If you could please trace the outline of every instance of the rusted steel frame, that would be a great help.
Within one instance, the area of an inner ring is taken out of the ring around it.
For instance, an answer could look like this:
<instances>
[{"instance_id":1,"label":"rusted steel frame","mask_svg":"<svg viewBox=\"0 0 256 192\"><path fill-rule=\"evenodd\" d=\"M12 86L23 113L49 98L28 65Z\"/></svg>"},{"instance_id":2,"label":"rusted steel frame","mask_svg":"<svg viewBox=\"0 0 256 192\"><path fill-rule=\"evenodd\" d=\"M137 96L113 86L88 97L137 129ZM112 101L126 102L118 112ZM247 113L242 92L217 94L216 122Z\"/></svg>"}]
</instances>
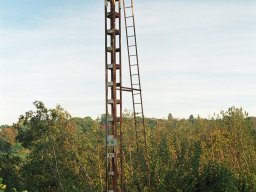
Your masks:
<instances>
[{"instance_id":1,"label":"rusted steel frame","mask_svg":"<svg viewBox=\"0 0 256 192\"><path fill-rule=\"evenodd\" d=\"M106 0L105 3L105 47L106 61L105 65L106 75L105 85L106 87L106 116L107 120L106 125L106 140L107 140L108 135L112 135L118 141L116 146L106 146L106 157L107 161L106 170L106 191L109 192L111 189L115 192L120 191L118 187L120 185L122 191L123 187L123 169L122 134L122 92L123 91L119 90L119 100L117 97L117 87L122 85L121 60L121 34L120 5L120 1L118 1L118 10L116 11L116 5L117 0ZM109 70L112 84L110 94L112 103L108 103L109 97L109 84L108 86L109 78ZM110 52L111 62L112 68L108 68L108 52ZM108 30L111 30L115 31L118 24L119 34L113 32L108 35ZM108 153L113 153L115 157L111 157L111 160L109 160ZM119 42L118 49L116 42L117 35L119 35ZM110 35L110 51L108 49L108 38ZM111 124L108 119L110 110L111 112ZM117 70L119 70L119 82L117 82ZM108 16L108 4L110 4L110 13ZM108 29L108 17L110 20L110 29ZM117 107L119 104L119 114L117 114ZM117 49L119 53L119 59L117 59ZM116 19L119 19L119 24L116 23ZM117 60L120 62L117 68ZM117 155L119 151L121 155ZM110 181L112 181L110 188ZM119 120L119 125L117 124Z\"/></svg>"}]
</instances>

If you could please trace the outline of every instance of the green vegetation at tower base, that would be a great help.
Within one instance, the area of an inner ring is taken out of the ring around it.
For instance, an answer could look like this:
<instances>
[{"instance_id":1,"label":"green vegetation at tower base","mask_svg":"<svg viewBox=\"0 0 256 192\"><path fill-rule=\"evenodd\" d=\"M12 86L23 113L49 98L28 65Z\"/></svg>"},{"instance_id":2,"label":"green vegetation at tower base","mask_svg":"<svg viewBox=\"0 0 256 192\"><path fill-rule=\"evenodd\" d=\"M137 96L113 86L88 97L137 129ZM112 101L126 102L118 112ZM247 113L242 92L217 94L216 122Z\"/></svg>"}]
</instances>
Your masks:
<instances>
[{"instance_id":1,"label":"green vegetation at tower base","mask_svg":"<svg viewBox=\"0 0 256 192\"><path fill-rule=\"evenodd\" d=\"M192 116L188 119L175 119L170 113L167 119L146 119L149 160L149 165L151 176L151 191L164 192L168 191L179 192L251 192L256 191L256 135L255 131L256 119L249 116L240 109L233 107L211 119L196 118ZM77 191L104 191L105 179L105 148L104 141L105 135L104 116L95 120L89 117L81 118L73 118L59 106L53 109L46 108L42 102L34 102L36 110L25 113L13 127L5 126L0 133L0 191L19 192L26 190L30 192ZM136 169L136 149L134 145L135 133L133 125L133 117L129 114L124 114L123 125L125 149L125 163L124 167L125 179L125 184L127 191L148 191L146 180L139 176L147 173L139 173ZM145 160L145 154L141 152L141 158Z\"/></svg>"}]
</instances>

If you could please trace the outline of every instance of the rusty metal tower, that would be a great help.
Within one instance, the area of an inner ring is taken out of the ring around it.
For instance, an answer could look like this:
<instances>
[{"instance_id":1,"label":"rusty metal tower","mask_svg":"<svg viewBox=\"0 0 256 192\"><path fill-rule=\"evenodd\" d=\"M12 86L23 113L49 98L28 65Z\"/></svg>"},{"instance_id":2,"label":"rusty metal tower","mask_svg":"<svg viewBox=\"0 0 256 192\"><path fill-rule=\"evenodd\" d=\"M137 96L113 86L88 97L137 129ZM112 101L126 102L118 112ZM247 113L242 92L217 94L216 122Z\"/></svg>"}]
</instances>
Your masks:
<instances>
[{"instance_id":1,"label":"rusty metal tower","mask_svg":"<svg viewBox=\"0 0 256 192\"><path fill-rule=\"evenodd\" d=\"M147 180L149 189L150 187L150 174L148 168L148 159L146 147L147 146L142 96L137 44L134 11L134 4L133 0L129 0L128 4L125 0L105 0L105 73L106 107L106 177L106 192L122 192L126 191L125 182L125 174L124 166L125 160L123 150L124 152L122 124L122 95L123 91L132 93L134 124L134 129L137 154L134 159L139 178L141 172L147 170ZM122 48L121 44L122 40L121 19L122 21L121 4L123 8L128 56L130 81L131 83L130 87L122 87ZM143 160L142 156L147 156ZM145 169L145 164L147 165Z\"/></svg>"}]
</instances>

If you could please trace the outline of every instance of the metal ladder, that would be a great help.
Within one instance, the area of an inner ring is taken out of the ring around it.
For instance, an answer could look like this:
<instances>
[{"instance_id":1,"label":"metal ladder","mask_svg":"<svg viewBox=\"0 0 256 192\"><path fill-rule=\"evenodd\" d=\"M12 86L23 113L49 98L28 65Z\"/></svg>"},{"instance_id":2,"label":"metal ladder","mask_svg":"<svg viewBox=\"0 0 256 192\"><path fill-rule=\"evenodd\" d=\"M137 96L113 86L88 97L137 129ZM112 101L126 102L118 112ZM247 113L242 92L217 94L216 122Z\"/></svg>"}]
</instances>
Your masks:
<instances>
[{"instance_id":1,"label":"metal ladder","mask_svg":"<svg viewBox=\"0 0 256 192\"><path fill-rule=\"evenodd\" d=\"M142 94L141 85L139 65L138 52L136 34L135 22L134 9L134 0L128 0L129 3L126 3L126 0L123 0L123 9L125 25L126 37L128 56L131 88L123 87L122 88L123 91L129 91L132 93L133 111L135 130L136 141L137 157L137 169L138 173L147 171L147 177L146 179L148 183L148 187L150 188L150 181L149 160L147 152L147 148L146 133L144 113L143 106ZM143 160L143 153L146 158L146 162L142 162ZM146 163L146 168L143 168L142 164Z\"/></svg>"}]
</instances>

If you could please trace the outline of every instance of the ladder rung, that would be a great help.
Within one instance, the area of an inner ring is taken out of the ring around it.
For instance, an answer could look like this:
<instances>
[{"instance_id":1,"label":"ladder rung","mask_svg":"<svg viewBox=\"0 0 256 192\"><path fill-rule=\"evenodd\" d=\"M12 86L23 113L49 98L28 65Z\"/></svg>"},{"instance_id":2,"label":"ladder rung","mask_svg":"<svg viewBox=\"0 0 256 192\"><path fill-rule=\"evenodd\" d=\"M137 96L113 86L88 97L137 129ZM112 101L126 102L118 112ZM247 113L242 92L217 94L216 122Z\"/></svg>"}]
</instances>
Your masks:
<instances>
[{"instance_id":1,"label":"ladder rung","mask_svg":"<svg viewBox=\"0 0 256 192\"><path fill-rule=\"evenodd\" d=\"M136 104L143 104L141 103L133 103Z\"/></svg>"},{"instance_id":2,"label":"ladder rung","mask_svg":"<svg viewBox=\"0 0 256 192\"><path fill-rule=\"evenodd\" d=\"M130 38L131 37L135 37L135 35L129 35L126 37Z\"/></svg>"},{"instance_id":3,"label":"ladder rung","mask_svg":"<svg viewBox=\"0 0 256 192\"><path fill-rule=\"evenodd\" d=\"M138 55L130 55L130 57L133 57Z\"/></svg>"},{"instance_id":4,"label":"ladder rung","mask_svg":"<svg viewBox=\"0 0 256 192\"><path fill-rule=\"evenodd\" d=\"M113 176L114 174L114 172L113 171L109 171L109 175Z\"/></svg>"},{"instance_id":5,"label":"ladder rung","mask_svg":"<svg viewBox=\"0 0 256 192\"><path fill-rule=\"evenodd\" d=\"M142 93L135 93L132 95L140 95Z\"/></svg>"},{"instance_id":6,"label":"ladder rung","mask_svg":"<svg viewBox=\"0 0 256 192\"><path fill-rule=\"evenodd\" d=\"M109 104L114 104L114 100L112 99L110 99L106 102ZM116 104L120 104L121 102L121 101L117 99L116 102Z\"/></svg>"},{"instance_id":7,"label":"ladder rung","mask_svg":"<svg viewBox=\"0 0 256 192\"><path fill-rule=\"evenodd\" d=\"M126 7L124 8L126 9L134 7L132 6L128 6Z\"/></svg>"},{"instance_id":8,"label":"ladder rung","mask_svg":"<svg viewBox=\"0 0 256 192\"><path fill-rule=\"evenodd\" d=\"M109 158L114 158L114 153L108 153L107 156Z\"/></svg>"},{"instance_id":9,"label":"ladder rung","mask_svg":"<svg viewBox=\"0 0 256 192\"><path fill-rule=\"evenodd\" d=\"M107 29L107 34L110 35L112 35L114 33L117 35L121 34L119 33L121 32L117 29L109 29L108 31Z\"/></svg>"},{"instance_id":10,"label":"ladder rung","mask_svg":"<svg viewBox=\"0 0 256 192\"><path fill-rule=\"evenodd\" d=\"M107 82L107 86L110 87L114 85L115 84L111 81L109 82ZM116 87L120 87L120 83L116 83Z\"/></svg>"},{"instance_id":11,"label":"ladder rung","mask_svg":"<svg viewBox=\"0 0 256 192\"><path fill-rule=\"evenodd\" d=\"M133 64L129 66L135 66L139 64Z\"/></svg>"},{"instance_id":12,"label":"ladder rung","mask_svg":"<svg viewBox=\"0 0 256 192\"><path fill-rule=\"evenodd\" d=\"M129 17L124 17L127 18L132 18L134 16L127 16Z\"/></svg>"},{"instance_id":13,"label":"ladder rung","mask_svg":"<svg viewBox=\"0 0 256 192\"><path fill-rule=\"evenodd\" d=\"M113 82L111 81L112 82L107 82L107 86L109 87L113 86Z\"/></svg>"},{"instance_id":14,"label":"ladder rung","mask_svg":"<svg viewBox=\"0 0 256 192\"><path fill-rule=\"evenodd\" d=\"M112 52L113 51L113 47L111 46L109 47L107 47L107 52ZM115 50L116 52L120 52L120 48L116 48Z\"/></svg>"},{"instance_id":15,"label":"ladder rung","mask_svg":"<svg viewBox=\"0 0 256 192\"><path fill-rule=\"evenodd\" d=\"M135 44L133 45L127 46L130 47L135 47L136 45Z\"/></svg>"},{"instance_id":16,"label":"ladder rung","mask_svg":"<svg viewBox=\"0 0 256 192\"><path fill-rule=\"evenodd\" d=\"M113 69L114 67L115 65L116 67L116 69L120 69L121 68L120 64L108 64L107 67L109 69Z\"/></svg>"},{"instance_id":17,"label":"ladder rung","mask_svg":"<svg viewBox=\"0 0 256 192\"><path fill-rule=\"evenodd\" d=\"M133 25L132 26L128 26L125 28L130 28L135 27Z\"/></svg>"},{"instance_id":18,"label":"ladder rung","mask_svg":"<svg viewBox=\"0 0 256 192\"><path fill-rule=\"evenodd\" d=\"M110 12L108 14L107 12L107 17L109 18L116 17L114 18L119 18L120 16L121 15L117 12L114 13Z\"/></svg>"},{"instance_id":19,"label":"ladder rung","mask_svg":"<svg viewBox=\"0 0 256 192\"><path fill-rule=\"evenodd\" d=\"M131 84L134 85L141 85L139 84Z\"/></svg>"},{"instance_id":20,"label":"ladder rung","mask_svg":"<svg viewBox=\"0 0 256 192\"><path fill-rule=\"evenodd\" d=\"M130 76L138 76L140 74L133 74Z\"/></svg>"},{"instance_id":21,"label":"ladder rung","mask_svg":"<svg viewBox=\"0 0 256 192\"><path fill-rule=\"evenodd\" d=\"M114 122L114 120L111 116L111 118L108 118L108 122ZM116 122L120 122L121 118L119 117L117 117L116 120Z\"/></svg>"}]
</instances>

